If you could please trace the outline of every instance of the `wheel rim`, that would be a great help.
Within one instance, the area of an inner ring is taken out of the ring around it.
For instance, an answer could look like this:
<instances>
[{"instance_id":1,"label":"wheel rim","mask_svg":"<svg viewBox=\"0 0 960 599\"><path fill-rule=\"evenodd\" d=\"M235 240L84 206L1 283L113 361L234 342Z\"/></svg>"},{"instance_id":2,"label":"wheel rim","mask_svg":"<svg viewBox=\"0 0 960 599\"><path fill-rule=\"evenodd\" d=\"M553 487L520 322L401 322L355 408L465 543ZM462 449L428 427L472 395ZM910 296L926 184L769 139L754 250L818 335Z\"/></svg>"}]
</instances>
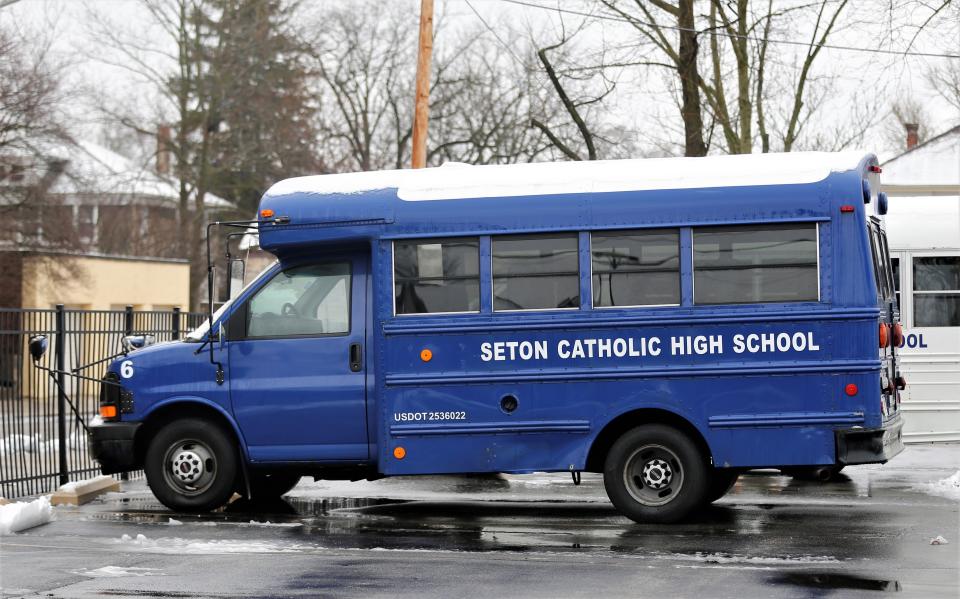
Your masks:
<instances>
[{"instance_id":1,"label":"wheel rim","mask_svg":"<svg viewBox=\"0 0 960 599\"><path fill-rule=\"evenodd\" d=\"M164 479L169 486L184 496L195 496L203 493L213 484L217 473L217 461L214 453L206 443L192 439L178 441L172 444L165 454L163 465Z\"/></svg>"},{"instance_id":2,"label":"wheel rim","mask_svg":"<svg viewBox=\"0 0 960 599\"><path fill-rule=\"evenodd\" d=\"M636 449L626 461L623 472L623 478L626 489L637 502L647 506L661 506L673 501L678 495L684 483L684 472L679 457L671 450L661 445L649 444Z\"/></svg>"}]
</instances>

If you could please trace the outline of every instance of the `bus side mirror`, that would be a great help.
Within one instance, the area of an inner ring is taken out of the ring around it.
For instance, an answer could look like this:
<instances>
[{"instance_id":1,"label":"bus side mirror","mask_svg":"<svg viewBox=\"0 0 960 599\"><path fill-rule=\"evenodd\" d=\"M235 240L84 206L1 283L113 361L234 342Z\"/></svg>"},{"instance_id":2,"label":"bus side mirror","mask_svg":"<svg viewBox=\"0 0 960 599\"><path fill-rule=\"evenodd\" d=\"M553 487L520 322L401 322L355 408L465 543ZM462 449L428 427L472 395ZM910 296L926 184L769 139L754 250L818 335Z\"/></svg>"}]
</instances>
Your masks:
<instances>
[{"instance_id":1,"label":"bus side mirror","mask_svg":"<svg viewBox=\"0 0 960 599\"><path fill-rule=\"evenodd\" d=\"M122 346L126 354L134 350L143 348L153 344L156 338L152 335L127 335L122 338Z\"/></svg>"},{"instance_id":2,"label":"bus side mirror","mask_svg":"<svg viewBox=\"0 0 960 599\"><path fill-rule=\"evenodd\" d=\"M48 341L46 336L42 335L38 335L30 338L29 344L28 346L30 355L35 362L39 361L47 351L48 347Z\"/></svg>"},{"instance_id":3,"label":"bus side mirror","mask_svg":"<svg viewBox=\"0 0 960 599\"><path fill-rule=\"evenodd\" d=\"M231 300L236 298L243 287L245 272L245 264L243 259L233 259L230 262L229 293L229 297Z\"/></svg>"}]
</instances>

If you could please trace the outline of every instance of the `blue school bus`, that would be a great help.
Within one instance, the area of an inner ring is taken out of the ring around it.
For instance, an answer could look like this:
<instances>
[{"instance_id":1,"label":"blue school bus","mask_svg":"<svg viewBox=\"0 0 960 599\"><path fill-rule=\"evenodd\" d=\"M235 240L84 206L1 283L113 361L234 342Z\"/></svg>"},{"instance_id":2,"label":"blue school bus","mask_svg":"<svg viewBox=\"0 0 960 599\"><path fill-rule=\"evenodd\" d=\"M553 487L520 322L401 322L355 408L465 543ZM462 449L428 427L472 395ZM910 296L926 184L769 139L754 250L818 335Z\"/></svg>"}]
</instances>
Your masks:
<instances>
[{"instance_id":1,"label":"blue school bus","mask_svg":"<svg viewBox=\"0 0 960 599\"><path fill-rule=\"evenodd\" d=\"M91 427L90 447L105 473L142 468L158 500L174 510L209 510L222 505L236 492L257 498L279 497L302 476L352 480L415 474L559 471L602 473L608 495L619 512L638 522L675 522L725 494L744 469L826 467L885 462L901 451L899 322L882 218L886 207L875 156L861 153L795 153L762 155L489 166L456 165L422 170L327 175L283 180L264 194L256 223L261 247L278 259L186 339L133 350L110 364L101 398L102 421Z\"/></svg>"}]
</instances>

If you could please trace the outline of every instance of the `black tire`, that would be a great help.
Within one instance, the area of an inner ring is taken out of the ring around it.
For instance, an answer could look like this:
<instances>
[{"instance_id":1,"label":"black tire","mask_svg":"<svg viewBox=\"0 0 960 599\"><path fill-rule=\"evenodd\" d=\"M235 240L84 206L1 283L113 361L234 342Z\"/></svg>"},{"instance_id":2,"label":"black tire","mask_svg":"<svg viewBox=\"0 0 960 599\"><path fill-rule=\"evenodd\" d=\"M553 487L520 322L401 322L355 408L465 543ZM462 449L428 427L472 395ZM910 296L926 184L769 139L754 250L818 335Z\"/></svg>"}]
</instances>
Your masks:
<instances>
[{"instance_id":1,"label":"black tire","mask_svg":"<svg viewBox=\"0 0 960 599\"><path fill-rule=\"evenodd\" d=\"M845 465L831 465L829 466L793 467L780 469L783 474L801 480L819 482L829 482L835 479L840 472L844 469Z\"/></svg>"},{"instance_id":2,"label":"black tire","mask_svg":"<svg viewBox=\"0 0 960 599\"><path fill-rule=\"evenodd\" d=\"M727 469L721 469L715 468L709 473L710 479L705 499L705 504L709 504L718 500L724 496L733 488L739 477L739 471Z\"/></svg>"},{"instance_id":3,"label":"black tire","mask_svg":"<svg viewBox=\"0 0 960 599\"><path fill-rule=\"evenodd\" d=\"M232 435L216 423L203 419L191 418L172 422L160 429L149 443L145 457L144 468L149 486L159 501L172 510L184 512L200 512L215 509L225 504L234 493L238 479L239 457Z\"/></svg>"},{"instance_id":4,"label":"black tire","mask_svg":"<svg viewBox=\"0 0 960 599\"><path fill-rule=\"evenodd\" d=\"M604 485L611 502L625 516L639 523L672 523L681 520L704 503L708 487L709 477L707 460L688 436L676 429L664 425L650 424L637 427L623 434L613 445L607 455L604 470Z\"/></svg>"},{"instance_id":5,"label":"black tire","mask_svg":"<svg viewBox=\"0 0 960 599\"><path fill-rule=\"evenodd\" d=\"M250 478L250 488L252 496L252 500L258 502L275 500L280 498L296 486L296 485L302 477L298 474L292 474L281 472L266 472L264 473L251 473Z\"/></svg>"}]
</instances>

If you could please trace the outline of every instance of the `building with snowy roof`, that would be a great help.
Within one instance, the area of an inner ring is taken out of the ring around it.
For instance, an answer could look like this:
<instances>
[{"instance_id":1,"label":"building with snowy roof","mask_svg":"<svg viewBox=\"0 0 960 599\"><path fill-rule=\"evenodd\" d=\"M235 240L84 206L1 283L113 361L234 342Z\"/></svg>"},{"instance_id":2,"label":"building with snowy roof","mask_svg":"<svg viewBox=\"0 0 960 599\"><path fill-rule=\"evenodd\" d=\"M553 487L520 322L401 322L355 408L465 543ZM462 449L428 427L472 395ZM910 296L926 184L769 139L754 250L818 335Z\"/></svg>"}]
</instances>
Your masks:
<instances>
[{"instance_id":1,"label":"building with snowy roof","mask_svg":"<svg viewBox=\"0 0 960 599\"><path fill-rule=\"evenodd\" d=\"M180 185L155 171L152 164L140 164L95 143L60 139L35 141L27 147L5 150L0 157L0 211L8 214L16 225L0 237L1 271L8 284L0 294L0 306L48 308L58 303L78 308L108 309L130 305L144 309L188 308L189 266L177 246ZM231 203L207 193L204 206L211 212L233 208Z\"/></svg>"}]
</instances>

